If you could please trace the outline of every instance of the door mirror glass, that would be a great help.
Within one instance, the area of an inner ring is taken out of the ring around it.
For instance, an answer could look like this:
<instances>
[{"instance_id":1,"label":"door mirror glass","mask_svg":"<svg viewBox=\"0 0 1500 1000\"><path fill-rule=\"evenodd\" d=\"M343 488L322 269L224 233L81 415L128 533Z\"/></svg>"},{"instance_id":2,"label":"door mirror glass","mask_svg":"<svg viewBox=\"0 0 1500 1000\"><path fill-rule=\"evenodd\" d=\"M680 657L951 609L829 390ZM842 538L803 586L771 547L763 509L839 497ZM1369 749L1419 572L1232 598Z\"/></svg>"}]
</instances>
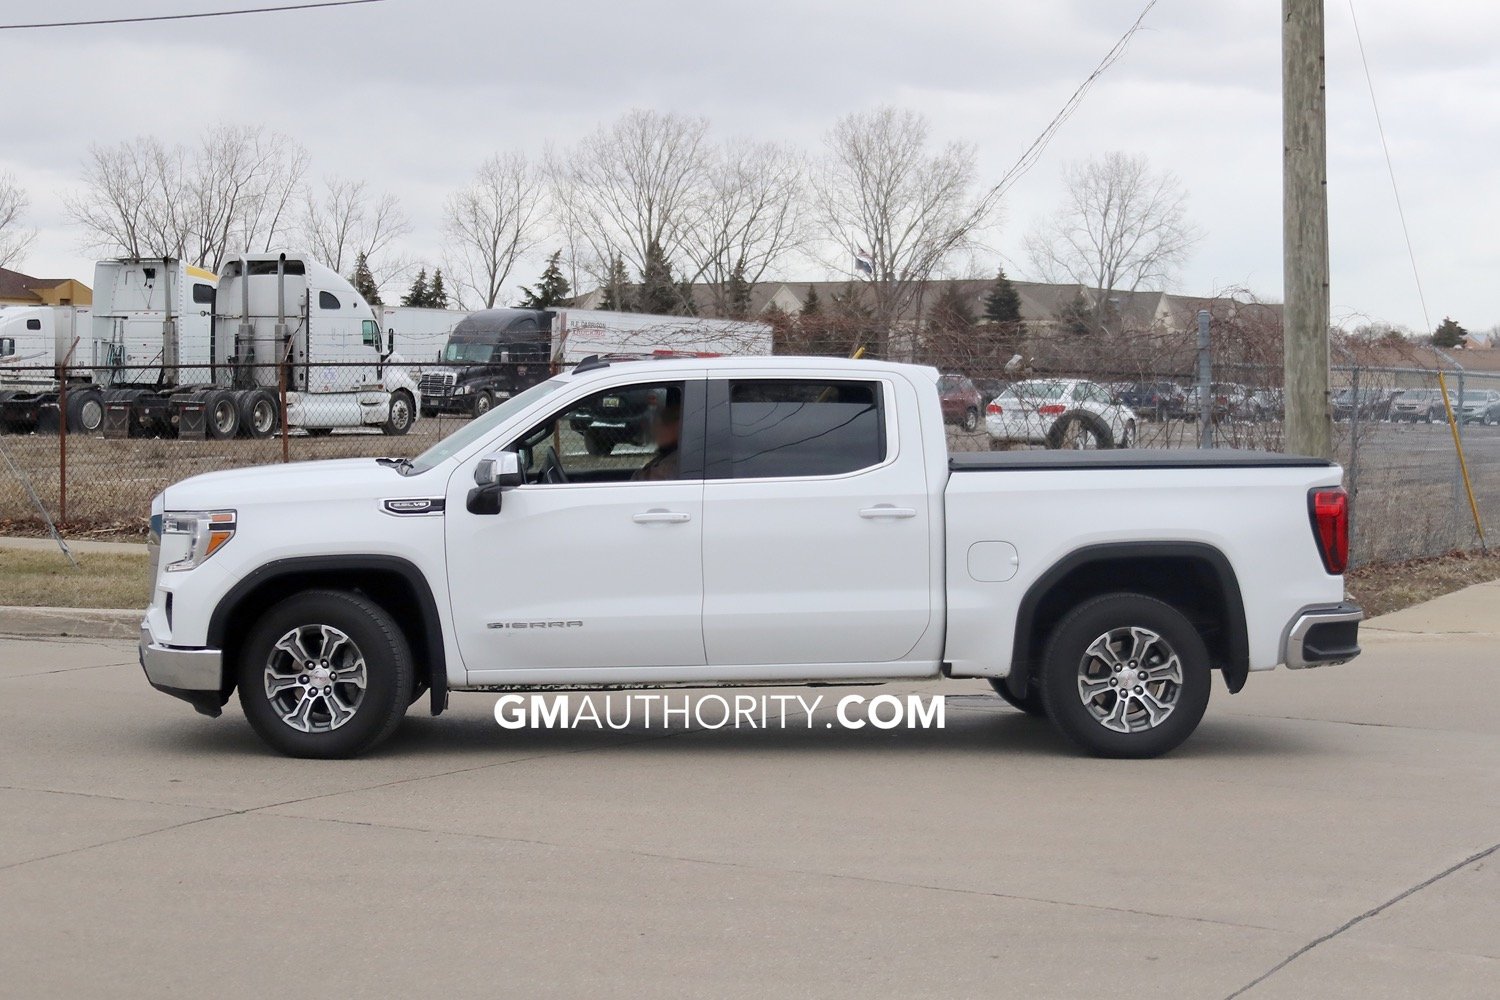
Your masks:
<instances>
[{"instance_id":1,"label":"door mirror glass","mask_svg":"<svg viewBox=\"0 0 1500 1000\"><path fill-rule=\"evenodd\" d=\"M482 488L490 487L504 490L522 485L524 481L519 454L513 451L501 451L482 459L475 468L474 477L476 485Z\"/></svg>"}]
</instances>

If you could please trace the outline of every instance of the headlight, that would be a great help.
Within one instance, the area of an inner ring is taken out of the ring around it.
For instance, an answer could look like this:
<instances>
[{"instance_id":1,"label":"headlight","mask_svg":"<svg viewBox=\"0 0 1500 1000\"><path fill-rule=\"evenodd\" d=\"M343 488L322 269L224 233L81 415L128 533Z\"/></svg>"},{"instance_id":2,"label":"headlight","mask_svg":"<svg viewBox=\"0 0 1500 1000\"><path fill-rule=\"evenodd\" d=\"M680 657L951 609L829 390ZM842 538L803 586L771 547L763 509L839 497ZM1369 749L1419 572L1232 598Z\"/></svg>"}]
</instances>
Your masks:
<instances>
[{"instance_id":1,"label":"headlight","mask_svg":"<svg viewBox=\"0 0 1500 1000\"><path fill-rule=\"evenodd\" d=\"M469 394L472 390L472 385L457 385L453 391L453 395L462 395Z\"/></svg>"},{"instance_id":2,"label":"headlight","mask_svg":"<svg viewBox=\"0 0 1500 1000\"><path fill-rule=\"evenodd\" d=\"M167 572L190 570L200 565L226 544L234 535L236 528L236 515L234 511L208 511L204 512L168 513L163 515L161 531L164 539L174 536L187 536L187 553L164 567Z\"/></svg>"}]
</instances>

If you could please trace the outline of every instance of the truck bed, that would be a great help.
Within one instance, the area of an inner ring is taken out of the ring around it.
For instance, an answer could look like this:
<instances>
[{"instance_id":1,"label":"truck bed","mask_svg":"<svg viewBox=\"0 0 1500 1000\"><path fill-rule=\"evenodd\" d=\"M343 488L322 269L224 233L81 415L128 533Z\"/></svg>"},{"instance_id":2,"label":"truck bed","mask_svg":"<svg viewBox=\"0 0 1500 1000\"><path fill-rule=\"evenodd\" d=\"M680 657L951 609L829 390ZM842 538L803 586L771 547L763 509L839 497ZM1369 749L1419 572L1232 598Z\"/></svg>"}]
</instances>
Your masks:
<instances>
[{"instance_id":1,"label":"truck bed","mask_svg":"<svg viewBox=\"0 0 1500 1000\"><path fill-rule=\"evenodd\" d=\"M1322 468L1334 466L1333 462L1317 458L1260 451L1225 449L1126 449L1122 450L1028 450L1001 452L959 453L950 456L949 467L953 473L979 471L1045 471L1109 469L1288 468Z\"/></svg>"}]
</instances>

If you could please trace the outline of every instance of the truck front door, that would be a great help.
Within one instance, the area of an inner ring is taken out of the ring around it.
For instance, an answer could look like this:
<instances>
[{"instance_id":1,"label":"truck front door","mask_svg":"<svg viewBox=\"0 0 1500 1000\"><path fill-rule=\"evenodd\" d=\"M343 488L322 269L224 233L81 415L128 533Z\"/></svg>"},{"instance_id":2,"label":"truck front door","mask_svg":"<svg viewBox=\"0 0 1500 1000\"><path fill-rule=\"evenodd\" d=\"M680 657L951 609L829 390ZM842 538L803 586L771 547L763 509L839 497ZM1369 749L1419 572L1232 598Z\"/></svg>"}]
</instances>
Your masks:
<instances>
[{"instance_id":1,"label":"truck front door","mask_svg":"<svg viewBox=\"0 0 1500 1000\"><path fill-rule=\"evenodd\" d=\"M929 627L932 614L931 521L920 440L914 423L904 444L897 422L896 383L886 379L769 378L759 376L709 381L704 510L704 637L709 666L883 664L908 660Z\"/></svg>"},{"instance_id":2,"label":"truck front door","mask_svg":"<svg viewBox=\"0 0 1500 1000\"><path fill-rule=\"evenodd\" d=\"M471 483L461 471L450 484L445 519L451 600L460 649L472 682L485 683L482 672L497 671L520 681L527 670L701 667L705 661L702 637L702 461L704 381L697 379L625 381L563 405L506 447L519 451L527 483L504 493L498 514L472 514L465 505ZM589 448L578 428L582 416L643 399L650 399L653 432L647 444L623 443L602 454Z\"/></svg>"}]
</instances>

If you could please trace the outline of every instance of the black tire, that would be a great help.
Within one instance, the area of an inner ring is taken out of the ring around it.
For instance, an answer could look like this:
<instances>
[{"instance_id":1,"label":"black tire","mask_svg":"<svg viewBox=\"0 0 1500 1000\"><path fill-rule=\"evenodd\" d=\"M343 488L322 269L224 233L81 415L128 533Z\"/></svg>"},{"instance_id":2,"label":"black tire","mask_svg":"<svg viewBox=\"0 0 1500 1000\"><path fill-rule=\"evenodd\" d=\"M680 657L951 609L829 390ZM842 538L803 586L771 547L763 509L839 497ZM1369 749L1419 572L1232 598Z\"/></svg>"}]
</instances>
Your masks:
<instances>
[{"instance_id":1,"label":"black tire","mask_svg":"<svg viewBox=\"0 0 1500 1000\"><path fill-rule=\"evenodd\" d=\"M280 406L276 395L265 389L255 389L239 393L239 403L240 433L244 436L253 439L265 439L275 434L279 428Z\"/></svg>"},{"instance_id":2,"label":"black tire","mask_svg":"<svg viewBox=\"0 0 1500 1000\"><path fill-rule=\"evenodd\" d=\"M415 690L413 659L407 639L395 621L383 608L363 595L342 591L314 590L296 594L272 607L253 625L237 659L238 696L250 725L267 745L290 757L327 759L352 757L364 753L390 736L399 724ZM327 667L350 666L348 647L343 641L323 646L325 631L304 633L301 648L317 666L302 674L285 673L286 686L274 695L268 690L276 677L291 669L297 658L277 644L298 629L337 629L362 658L365 686L361 694L352 684L339 682L339 673L320 679L317 673ZM321 679L329 681L322 689L307 689ZM331 649L334 655L328 661L315 658ZM306 724L306 730L297 728L289 717Z\"/></svg>"},{"instance_id":3,"label":"black tire","mask_svg":"<svg viewBox=\"0 0 1500 1000\"><path fill-rule=\"evenodd\" d=\"M962 423L962 427L965 432L971 433L977 430L979 425L979 411L975 408L971 408L966 409Z\"/></svg>"},{"instance_id":4,"label":"black tire","mask_svg":"<svg viewBox=\"0 0 1500 1000\"><path fill-rule=\"evenodd\" d=\"M1046 711L1037 684L1028 684L1026 695L1018 697L1011 691L1008 678L990 678L989 683L996 693L1006 702L1029 716L1046 719Z\"/></svg>"},{"instance_id":5,"label":"black tire","mask_svg":"<svg viewBox=\"0 0 1500 1000\"><path fill-rule=\"evenodd\" d=\"M1055 450L1070 448L1089 450L1089 442L1093 442L1093 448L1099 450L1115 448L1115 440L1109 428L1097 415L1084 411L1076 411L1060 415L1046 435L1046 447Z\"/></svg>"},{"instance_id":6,"label":"black tire","mask_svg":"<svg viewBox=\"0 0 1500 1000\"><path fill-rule=\"evenodd\" d=\"M1119 593L1089 599L1068 613L1056 626L1046 647L1040 687L1048 718L1065 737L1091 755L1118 758L1146 758L1159 756L1179 746L1194 731L1206 710L1212 684L1207 648L1196 628L1180 611L1159 600L1139 594ZM1134 630L1149 631L1157 640L1144 647L1145 656L1133 661L1122 643L1139 641ZM1153 660L1159 674L1136 686L1126 674ZM1121 638L1104 643L1111 651L1108 658L1090 653L1116 632ZM1160 707L1167 702L1166 714L1153 723L1148 703ZM1086 704L1083 683L1098 684L1098 693ZM1162 652L1176 655L1176 681L1165 679L1172 660ZM1132 690L1121 698L1116 677L1125 677Z\"/></svg>"},{"instance_id":7,"label":"black tire","mask_svg":"<svg viewBox=\"0 0 1500 1000\"><path fill-rule=\"evenodd\" d=\"M204 400L205 437L215 440L226 440L238 437L240 426L240 410L239 401L235 393L228 390L219 390L206 393Z\"/></svg>"},{"instance_id":8,"label":"black tire","mask_svg":"<svg viewBox=\"0 0 1500 1000\"><path fill-rule=\"evenodd\" d=\"M97 390L78 389L68 393L67 408L68 429L70 433L92 434L101 430L104 418L103 395Z\"/></svg>"},{"instance_id":9,"label":"black tire","mask_svg":"<svg viewBox=\"0 0 1500 1000\"><path fill-rule=\"evenodd\" d=\"M592 456L608 456L613 452L616 442L609 436L593 431L585 431L582 435L586 452Z\"/></svg>"},{"instance_id":10,"label":"black tire","mask_svg":"<svg viewBox=\"0 0 1500 1000\"><path fill-rule=\"evenodd\" d=\"M437 416L438 410L434 407L422 406L420 411L423 418L433 418Z\"/></svg>"},{"instance_id":11,"label":"black tire","mask_svg":"<svg viewBox=\"0 0 1500 1000\"><path fill-rule=\"evenodd\" d=\"M476 396L472 404L472 415L476 418L480 417L487 413L493 406L493 396L487 391L483 391Z\"/></svg>"},{"instance_id":12,"label":"black tire","mask_svg":"<svg viewBox=\"0 0 1500 1000\"><path fill-rule=\"evenodd\" d=\"M404 436L411 428L415 419L415 402L406 390L398 390L391 394L387 420L381 427L382 432L389 436Z\"/></svg>"}]
</instances>

